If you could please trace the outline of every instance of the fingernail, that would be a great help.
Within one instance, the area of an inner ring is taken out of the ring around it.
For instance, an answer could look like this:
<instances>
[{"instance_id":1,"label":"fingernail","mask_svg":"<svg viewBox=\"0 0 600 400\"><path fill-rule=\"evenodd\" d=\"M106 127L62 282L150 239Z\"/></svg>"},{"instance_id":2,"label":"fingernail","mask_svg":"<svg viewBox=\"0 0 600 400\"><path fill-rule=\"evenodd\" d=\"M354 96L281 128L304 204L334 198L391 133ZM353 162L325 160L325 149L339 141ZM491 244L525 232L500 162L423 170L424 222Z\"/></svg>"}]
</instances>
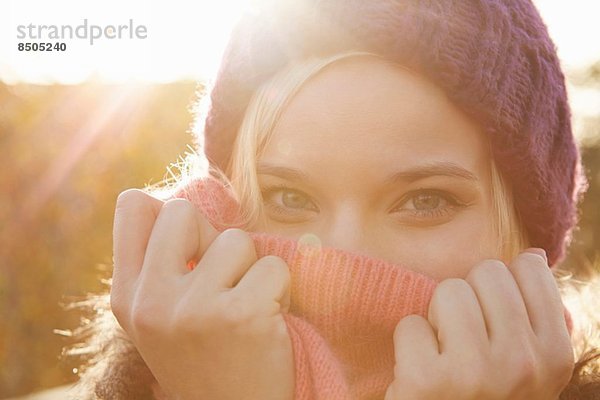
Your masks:
<instances>
[{"instance_id":1,"label":"fingernail","mask_svg":"<svg viewBox=\"0 0 600 400\"><path fill-rule=\"evenodd\" d=\"M539 255L543 257L546 262L548 261L546 252L544 249L540 248L529 248L524 251L530 253Z\"/></svg>"}]
</instances>

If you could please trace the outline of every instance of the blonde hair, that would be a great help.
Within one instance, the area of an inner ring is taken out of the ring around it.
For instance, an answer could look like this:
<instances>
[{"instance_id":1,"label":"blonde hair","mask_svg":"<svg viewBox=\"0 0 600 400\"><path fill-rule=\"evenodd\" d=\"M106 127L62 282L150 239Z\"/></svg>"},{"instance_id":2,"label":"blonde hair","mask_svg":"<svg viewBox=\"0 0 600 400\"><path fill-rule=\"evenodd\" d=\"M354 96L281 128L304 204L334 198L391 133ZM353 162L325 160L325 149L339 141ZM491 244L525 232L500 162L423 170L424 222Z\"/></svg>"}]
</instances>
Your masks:
<instances>
[{"instance_id":1,"label":"blonde hair","mask_svg":"<svg viewBox=\"0 0 600 400\"><path fill-rule=\"evenodd\" d=\"M231 187L233 192L241 206L243 223L247 226L252 226L264 218L262 197L257 176L257 162L267 146L278 121L286 106L303 85L311 78L333 63L353 57L376 57L387 63L414 73L403 66L396 64L376 54L360 51L350 51L322 58L314 58L286 67L259 88L254 94L250 101L236 137L229 163L225 171L214 171L224 184ZM580 390L578 385L595 380L598 373L597 350L600 340L598 336L598 311L585 310L584 303L598 304L598 299L592 290L600 287L600 279L584 283L573 280L569 272L556 268L553 272L565 302L577 321L576 328L582 334L572 337L577 362L572 384L564 398L569 399L571 394ZM522 221L514 203L511 185L504 178L493 159L488 141L490 184L490 197L492 201L492 210L491 221L496 239L497 246L496 251L497 257L508 263L521 252L531 246Z\"/></svg>"},{"instance_id":2,"label":"blonde hair","mask_svg":"<svg viewBox=\"0 0 600 400\"><path fill-rule=\"evenodd\" d=\"M405 67L395 64L376 54L360 51L350 51L322 58L314 58L285 68L258 89L250 101L233 146L231 160L224 174L229 178L227 184L231 186L243 210L243 220L246 226L252 226L264 217L262 210L262 199L256 173L258 160L266 147L282 112L291 99L308 80L333 63L353 57L376 57L386 63L405 69ZM498 245L497 256L509 261L528 245L520 220L513 203L509 185L505 182L490 156L491 197L493 201L493 222Z\"/></svg>"},{"instance_id":3,"label":"blonde hair","mask_svg":"<svg viewBox=\"0 0 600 400\"><path fill-rule=\"evenodd\" d=\"M177 177L169 168L170 178L144 189L157 197L167 200L176 190L184 187L192 180L204 177L209 173L223 180L224 184L231 186L245 212L244 218L248 224L261 217L262 200L256 176L256 163L267 143L282 111L291 98L308 79L333 62L353 56L376 56L365 52L349 52L322 59L315 59L287 68L260 88L251 100L234 145L230 164L225 171L210 168L203 155L196 153L194 149L179 163L171 164L180 171ZM89 301L73 304L75 308L87 309L95 314L94 318L85 321L74 333L82 342L65 349L65 354L82 358L81 376L74 395L78 398L145 398L151 396L150 388L154 385L155 379L132 343L110 313L109 294L92 297ZM582 333L574 338L574 347L578 360L572 380L560 396L563 400L587 398L593 398L600 388L600 366L598 362L598 307L594 307L598 302L599 279L577 287L576 282L567 278L560 281L569 310L583 313L575 330ZM498 253L504 260L510 260L529 245L512 198L511 190L490 156L491 197L493 201L492 221L498 240ZM129 377L125 382L121 376Z\"/></svg>"}]
</instances>

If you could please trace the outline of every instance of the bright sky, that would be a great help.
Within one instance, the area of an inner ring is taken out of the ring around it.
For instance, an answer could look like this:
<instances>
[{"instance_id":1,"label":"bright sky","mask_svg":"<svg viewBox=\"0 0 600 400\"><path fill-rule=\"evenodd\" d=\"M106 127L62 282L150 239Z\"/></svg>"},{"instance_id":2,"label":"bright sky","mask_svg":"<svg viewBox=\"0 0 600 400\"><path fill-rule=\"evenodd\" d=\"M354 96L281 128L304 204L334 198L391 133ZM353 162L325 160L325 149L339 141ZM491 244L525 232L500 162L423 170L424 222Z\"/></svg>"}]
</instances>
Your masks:
<instances>
[{"instance_id":1,"label":"bright sky","mask_svg":"<svg viewBox=\"0 0 600 400\"><path fill-rule=\"evenodd\" d=\"M110 82L166 82L184 78L199 79L211 75L216 68L230 29L243 8L258 0L74 0L8 0L8 9L0 14L0 80L9 83L23 81L33 83L79 83L89 78ZM547 24L567 73L581 70L600 58L600 1L588 0L534 0ZM98 40L92 47L84 40L65 40L68 47L66 52L17 52L17 44L28 40L17 39L17 26L31 24L80 26L86 17L91 24L100 26L128 24L132 18L134 25L146 25L148 33L147 39ZM600 95L597 90L585 91L574 89L572 99L575 108L586 114L597 114L600 109Z\"/></svg>"},{"instance_id":2,"label":"bright sky","mask_svg":"<svg viewBox=\"0 0 600 400\"><path fill-rule=\"evenodd\" d=\"M248 0L189 1L185 0L101 0L9 0L8 12L0 13L0 79L6 82L24 81L36 83L76 83L92 78L113 82L164 82L185 78L200 79L215 69L230 28ZM83 24L85 18L89 24L101 26L129 24L129 19L133 20L134 25L146 25L148 33L146 39L99 40L92 46L85 40L64 40L68 47L66 52L17 52L17 42L27 42L27 39L17 39L17 26L30 24L59 26L69 24L75 28Z\"/></svg>"},{"instance_id":3,"label":"bright sky","mask_svg":"<svg viewBox=\"0 0 600 400\"><path fill-rule=\"evenodd\" d=\"M535 3L548 27L550 34L556 45L563 66L568 76L581 71L591 64L600 60L600 25L597 20L600 16L600 1L594 0L534 0ZM600 91L596 88L580 88L568 83L568 89L570 101L573 110L576 135L582 133L581 125L585 117L600 117Z\"/></svg>"},{"instance_id":4,"label":"bright sky","mask_svg":"<svg viewBox=\"0 0 600 400\"><path fill-rule=\"evenodd\" d=\"M0 79L6 82L24 81L39 83L75 83L93 77L108 81L155 81L162 82L185 78L197 79L211 73L216 67L230 28L243 8L249 6L250 0L165 0L119 0L8 0L8 12L0 13ZM557 45L564 67L568 70L579 69L600 58L600 2L588 0L535 0ZM68 48L66 52L17 52L17 45L20 40L16 38L18 25L81 25L86 17L89 23L100 26L126 24L132 19L135 25L147 25L148 39L100 40L91 47L83 40L66 40Z\"/></svg>"}]
</instances>

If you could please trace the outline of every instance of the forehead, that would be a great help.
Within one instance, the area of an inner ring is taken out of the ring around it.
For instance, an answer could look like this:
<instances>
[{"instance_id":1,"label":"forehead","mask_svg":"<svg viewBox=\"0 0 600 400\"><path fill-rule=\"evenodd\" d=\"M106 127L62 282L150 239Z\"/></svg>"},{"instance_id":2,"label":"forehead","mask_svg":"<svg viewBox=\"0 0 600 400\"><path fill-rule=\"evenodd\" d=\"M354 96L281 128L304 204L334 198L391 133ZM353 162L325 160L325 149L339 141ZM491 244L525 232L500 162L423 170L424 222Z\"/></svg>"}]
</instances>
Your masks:
<instances>
[{"instance_id":1,"label":"forehead","mask_svg":"<svg viewBox=\"0 0 600 400\"><path fill-rule=\"evenodd\" d=\"M290 101L283 111L262 157L272 162L291 164L304 168L319 168L324 165L343 168L360 166L382 170L404 166L410 167L424 162L445 161L458 163L474 172L481 168L487 155L484 137L478 126L452 104L441 90L426 80L411 72L373 57L353 57L330 65L308 80Z\"/></svg>"}]
</instances>

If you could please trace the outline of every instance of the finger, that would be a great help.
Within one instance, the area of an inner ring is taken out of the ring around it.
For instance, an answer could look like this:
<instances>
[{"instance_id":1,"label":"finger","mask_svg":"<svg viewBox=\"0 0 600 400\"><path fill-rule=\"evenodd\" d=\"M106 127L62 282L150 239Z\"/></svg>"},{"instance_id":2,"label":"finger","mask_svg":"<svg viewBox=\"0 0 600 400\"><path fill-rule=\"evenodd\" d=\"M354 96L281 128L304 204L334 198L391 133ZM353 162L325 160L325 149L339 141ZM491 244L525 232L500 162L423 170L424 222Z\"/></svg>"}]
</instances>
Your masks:
<instances>
[{"instance_id":1,"label":"finger","mask_svg":"<svg viewBox=\"0 0 600 400\"><path fill-rule=\"evenodd\" d=\"M437 367L439 362L438 342L434 330L428 321L424 318L418 315L409 315L401 319L396 326L393 337L395 362L394 369L394 380L387 390L385 396L385 400L404 398L407 384L411 386L419 382L423 382L423 377L430 375L433 367Z\"/></svg>"},{"instance_id":2,"label":"finger","mask_svg":"<svg viewBox=\"0 0 600 400\"><path fill-rule=\"evenodd\" d=\"M527 311L519 289L512 275L504 263L498 260L484 260L471 270L465 279L474 290L483 313L490 341L509 341L525 331L531 332Z\"/></svg>"},{"instance_id":3,"label":"finger","mask_svg":"<svg viewBox=\"0 0 600 400\"><path fill-rule=\"evenodd\" d=\"M162 280L183 275L189 272L187 264L190 259L197 258L207 248L218 233L206 220L193 204L185 199L172 199L164 203L153 227L144 261L142 273L148 279Z\"/></svg>"},{"instance_id":4,"label":"finger","mask_svg":"<svg viewBox=\"0 0 600 400\"><path fill-rule=\"evenodd\" d=\"M425 318L417 315L408 315L401 320L396 326L394 333L394 342L396 365L396 369L401 369L429 362L435 359L439 354L438 340L433 328Z\"/></svg>"},{"instance_id":5,"label":"finger","mask_svg":"<svg viewBox=\"0 0 600 400\"><path fill-rule=\"evenodd\" d=\"M141 270L149 239L157 216L164 203L139 189L130 189L121 193L118 197L116 204L113 231L113 258L114 266L112 286L112 290L131 289Z\"/></svg>"},{"instance_id":6,"label":"finger","mask_svg":"<svg viewBox=\"0 0 600 400\"><path fill-rule=\"evenodd\" d=\"M555 280L545 258L545 254L538 253L534 250L521 253L511 262L510 269L518 286L525 304L531 325L534 332L538 337L553 335L557 332L568 332L564 316L564 309L558 288Z\"/></svg>"},{"instance_id":7,"label":"finger","mask_svg":"<svg viewBox=\"0 0 600 400\"><path fill-rule=\"evenodd\" d=\"M265 308L271 308L274 314L288 311L290 302L290 272L288 266L284 260L276 256L269 255L261 258L255 263L249 269L232 291L243 298L251 298L255 299L255 303Z\"/></svg>"},{"instance_id":8,"label":"finger","mask_svg":"<svg viewBox=\"0 0 600 400\"><path fill-rule=\"evenodd\" d=\"M194 279L204 286L208 286L212 290L220 290L234 287L246 272L257 260L254 243L250 236L241 229L228 229L219 234L208 248L202 257L196 269L191 273L195 275Z\"/></svg>"},{"instance_id":9,"label":"finger","mask_svg":"<svg viewBox=\"0 0 600 400\"><path fill-rule=\"evenodd\" d=\"M482 311L477 298L472 288L464 279L447 279L438 284L435 290L429 307L428 318L439 340L439 353L451 352L456 353L463 353L471 350L478 352L488 345L488 336Z\"/></svg>"}]
</instances>

